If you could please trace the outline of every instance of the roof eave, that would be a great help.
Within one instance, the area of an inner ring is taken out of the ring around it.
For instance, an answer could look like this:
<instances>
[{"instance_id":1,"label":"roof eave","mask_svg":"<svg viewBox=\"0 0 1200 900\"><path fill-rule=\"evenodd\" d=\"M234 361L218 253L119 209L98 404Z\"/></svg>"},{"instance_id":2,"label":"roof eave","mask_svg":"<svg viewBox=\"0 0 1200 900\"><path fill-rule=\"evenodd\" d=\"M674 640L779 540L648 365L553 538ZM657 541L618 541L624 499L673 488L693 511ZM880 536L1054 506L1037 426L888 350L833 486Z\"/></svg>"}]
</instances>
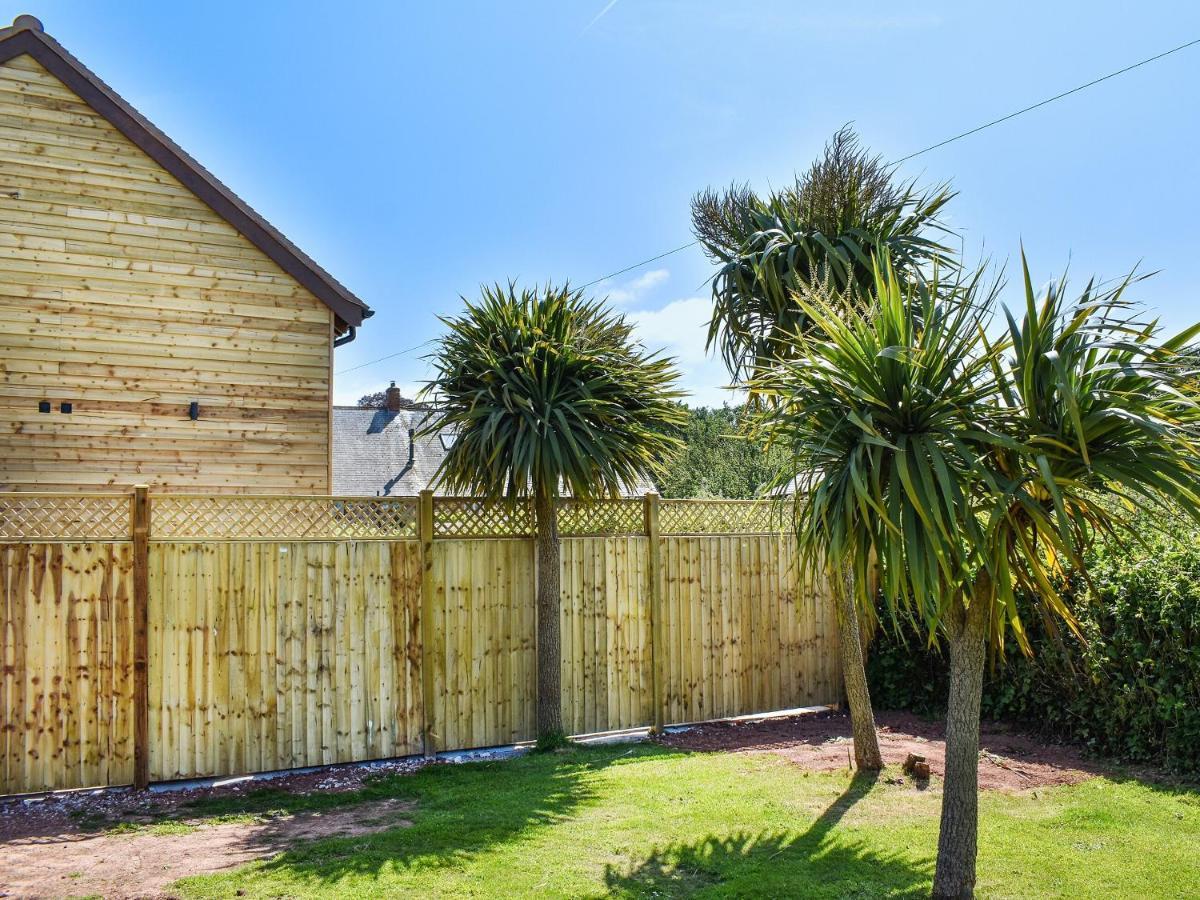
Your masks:
<instances>
[{"instance_id":1,"label":"roof eave","mask_svg":"<svg viewBox=\"0 0 1200 900\"><path fill-rule=\"evenodd\" d=\"M331 309L336 321L347 327L357 327L374 312L290 241L280 232L102 81L56 41L39 29L15 23L12 27L0 29L0 64L21 55L29 55L64 83L100 115L242 234L293 278Z\"/></svg>"}]
</instances>

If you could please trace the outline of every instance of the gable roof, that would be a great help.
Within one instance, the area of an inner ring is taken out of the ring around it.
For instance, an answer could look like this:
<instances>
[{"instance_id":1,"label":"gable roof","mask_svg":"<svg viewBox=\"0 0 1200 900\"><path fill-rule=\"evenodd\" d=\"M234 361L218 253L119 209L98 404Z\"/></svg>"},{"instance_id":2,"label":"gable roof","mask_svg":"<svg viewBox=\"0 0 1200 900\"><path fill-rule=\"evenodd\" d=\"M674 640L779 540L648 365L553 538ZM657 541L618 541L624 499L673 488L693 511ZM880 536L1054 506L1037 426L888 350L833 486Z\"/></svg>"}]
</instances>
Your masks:
<instances>
[{"instance_id":1,"label":"gable roof","mask_svg":"<svg viewBox=\"0 0 1200 900\"><path fill-rule=\"evenodd\" d=\"M102 81L44 31L40 22L31 15L17 16L11 27L0 28L0 65L22 54L28 54L79 96L89 106L191 191L304 287L328 306L338 319L339 331L359 325L374 313L371 309L292 243L280 232Z\"/></svg>"},{"instance_id":2,"label":"gable roof","mask_svg":"<svg viewBox=\"0 0 1200 900\"><path fill-rule=\"evenodd\" d=\"M393 411L383 408L335 406L332 411L333 494L345 496L413 496L430 487L449 446L450 436L444 444L442 434L417 435L431 413L427 407ZM623 493L628 497L639 497L656 489L649 480L642 478ZM436 495L448 493L440 487L433 487Z\"/></svg>"}]
</instances>

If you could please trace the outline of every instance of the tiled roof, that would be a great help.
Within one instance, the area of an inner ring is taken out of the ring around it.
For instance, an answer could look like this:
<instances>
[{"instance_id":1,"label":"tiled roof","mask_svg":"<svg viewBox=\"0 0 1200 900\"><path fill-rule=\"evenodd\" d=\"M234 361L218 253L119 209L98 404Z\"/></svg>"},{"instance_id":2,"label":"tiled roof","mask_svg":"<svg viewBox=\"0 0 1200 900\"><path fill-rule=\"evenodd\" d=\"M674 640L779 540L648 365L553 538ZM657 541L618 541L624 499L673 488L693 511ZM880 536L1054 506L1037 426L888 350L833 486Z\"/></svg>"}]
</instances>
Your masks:
<instances>
[{"instance_id":1,"label":"tiled roof","mask_svg":"<svg viewBox=\"0 0 1200 900\"><path fill-rule=\"evenodd\" d=\"M334 406L333 411L333 477L332 492L336 495L363 496L412 496L429 487L446 453L449 443L443 444L442 435L416 436L430 414L427 409L404 409L394 412L380 408L344 407ZM625 495L639 497L655 488L648 480L642 480ZM445 494L444 490L434 486L435 494Z\"/></svg>"},{"instance_id":2,"label":"tiled roof","mask_svg":"<svg viewBox=\"0 0 1200 900\"><path fill-rule=\"evenodd\" d=\"M332 492L337 495L380 496L412 496L429 486L445 454L438 436L415 437L429 414L427 410L402 410L395 412L382 408L335 407L333 411L333 477Z\"/></svg>"}]
</instances>

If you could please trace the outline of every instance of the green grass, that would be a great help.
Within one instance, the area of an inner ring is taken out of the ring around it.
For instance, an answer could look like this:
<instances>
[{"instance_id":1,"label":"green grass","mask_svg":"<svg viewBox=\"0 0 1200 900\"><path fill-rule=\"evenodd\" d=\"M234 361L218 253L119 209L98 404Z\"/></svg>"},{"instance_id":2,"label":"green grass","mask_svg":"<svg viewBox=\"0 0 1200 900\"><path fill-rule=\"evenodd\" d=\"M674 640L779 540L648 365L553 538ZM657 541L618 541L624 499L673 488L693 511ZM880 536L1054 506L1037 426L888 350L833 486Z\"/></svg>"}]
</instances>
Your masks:
<instances>
[{"instance_id":1,"label":"green grass","mask_svg":"<svg viewBox=\"0 0 1200 900\"><path fill-rule=\"evenodd\" d=\"M246 813L232 813L225 815L205 815L195 821L167 820L148 822L124 821L101 826L101 830L108 834L151 835L161 836L192 833L203 827L227 824L251 824L274 817L270 810L256 814ZM274 815L282 814L281 810Z\"/></svg>"},{"instance_id":2,"label":"green grass","mask_svg":"<svg viewBox=\"0 0 1200 900\"><path fill-rule=\"evenodd\" d=\"M217 875L185 879L175 887L184 897L277 896L550 897L917 897L929 893L935 847L939 792L836 774L807 774L775 756L682 753L641 745L571 750L494 763L430 767L413 776L385 778L352 795L291 796L271 789L232 800L195 804L195 817L310 810L394 797L415 800L416 808L404 813L413 826L301 845L274 858ZM1127 781L1097 779L1084 784L1017 795L986 793L981 805L980 897L1180 897L1200 895L1200 792Z\"/></svg>"}]
</instances>

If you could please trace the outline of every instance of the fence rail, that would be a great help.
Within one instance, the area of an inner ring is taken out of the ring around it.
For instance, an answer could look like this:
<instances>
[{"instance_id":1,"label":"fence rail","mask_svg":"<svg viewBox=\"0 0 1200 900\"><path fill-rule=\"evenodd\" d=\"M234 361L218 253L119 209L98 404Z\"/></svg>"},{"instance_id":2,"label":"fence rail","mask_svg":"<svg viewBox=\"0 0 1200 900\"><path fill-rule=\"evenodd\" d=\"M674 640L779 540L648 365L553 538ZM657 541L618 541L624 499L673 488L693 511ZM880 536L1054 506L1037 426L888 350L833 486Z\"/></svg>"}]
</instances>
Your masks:
<instances>
[{"instance_id":1,"label":"fence rail","mask_svg":"<svg viewBox=\"0 0 1200 900\"><path fill-rule=\"evenodd\" d=\"M0 794L238 773L502 744L534 737L536 684L535 559L531 506L457 497L388 498L149 494L141 487L133 494L0 494L0 604L3 674L0 684ZM797 581L785 504L773 502L663 500L651 494L643 500L564 501L560 504L563 719L573 734L681 722L836 701L841 696L835 630L827 594Z\"/></svg>"},{"instance_id":2,"label":"fence rail","mask_svg":"<svg viewBox=\"0 0 1200 900\"><path fill-rule=\"evenodd\" d=\"M151 496L148 532L151 540L255 540L278 541L399 540L418 538L418 497L234 495L168 494ZM0 542L35 542L132 539L131 494L8 493L0 493ZM788 529L790 509L785 500L666 500L658 501L660 534L774 534ZM535 528L532 507L528 500L490 501L467 497L433 497L434 539L533 537ZM557 525L561 536L647 535L644 499L583 500L564 499L557 504Z\"/></svg>"}]
</instances>

